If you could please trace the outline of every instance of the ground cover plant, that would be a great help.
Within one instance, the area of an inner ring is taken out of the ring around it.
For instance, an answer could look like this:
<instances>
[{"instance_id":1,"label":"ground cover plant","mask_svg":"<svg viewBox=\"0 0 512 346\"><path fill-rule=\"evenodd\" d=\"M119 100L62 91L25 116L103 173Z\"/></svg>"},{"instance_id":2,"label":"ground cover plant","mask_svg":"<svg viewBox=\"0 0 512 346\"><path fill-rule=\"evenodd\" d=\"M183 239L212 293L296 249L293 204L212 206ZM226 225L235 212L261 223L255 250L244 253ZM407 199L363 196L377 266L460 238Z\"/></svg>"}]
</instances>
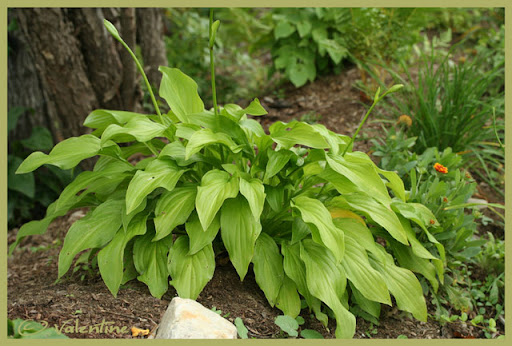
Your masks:
<instances>
[{"instance_id":1,"label":"ground cover plant","mask_svg":"<svg viewBox=\"0 0 512 346\"><path fill-rule=\"evenodd\" d=\"M163 66L159 96L166 100L171 110L162 115L149 85L148 89L157 114L143 114L111 110L95 110L86 118L84 125L95 130L91 133L68 139L57 144L48 155L40 152L33 153L18 167L17 174L27 173L47 164L66 169L76 166L81 160L100 155L93 170L81 173L48 208L44 219L27 223L19 231L11 252L25 236L44 233L52 220L77 207L91 207L86 216L73 224L66 235L59 257L59 278L67 274L77 254L96 259L101 277L113 295L117 295L121 284L136 278L146 284L154 297L161 297L171 284L181 297L195 299L213 275L215 268L215 252L226 251L241 280L246 276L251 264L258 284L269 302L291 318L297 317L301 308L301 295L318 320L327 325L329 314L337 320L336 337L352 338L355 331L355 310L379 318L381 304L392 305L392 296L398 308L423 321L427 319L427 308L420 283L411 270L395 264L395 259L377 239L383 237L411 249L410 258L412 262L427 263L435 268L434 280L444 280L444 248L429 232L439 224L432 212L422 204L409 201L402 181L396 173L378 168L366 154L353 150L353 142L373 108L389 94L400 91L401 85L396 85L381 93L378 88L371 108L352 137L337 134L318 124L274 122L267 135L260 124L249 116L260 116L266 113L257 98L245 108L230 103L219 108L216 100L213 49L219 21L214 22L210 12L209 44L212 82L213 109L206 110L193 80L178 69ZM104 21L108 31L129 50L145 80L149 84L140 64L111 23ZM427 238L423 246L411 226L418 225ZM129 161L132 154L142 154L146 157L135 165Z\"/></svg>"}]
</instances>

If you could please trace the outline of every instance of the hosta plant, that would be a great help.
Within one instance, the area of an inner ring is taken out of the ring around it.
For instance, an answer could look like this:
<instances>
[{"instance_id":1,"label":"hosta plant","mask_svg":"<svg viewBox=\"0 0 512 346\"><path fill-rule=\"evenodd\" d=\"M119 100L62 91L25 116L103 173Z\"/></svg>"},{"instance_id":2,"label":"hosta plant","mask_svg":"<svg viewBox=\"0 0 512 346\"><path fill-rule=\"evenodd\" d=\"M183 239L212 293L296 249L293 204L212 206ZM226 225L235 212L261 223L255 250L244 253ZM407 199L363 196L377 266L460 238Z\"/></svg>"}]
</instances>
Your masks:
<instances>
[{"instance_id":1,"label":"hosta plant","mask_svg":"<svg viewBox=\"0 0 512 346\"><path fill-rule=\"evenodd\" d=\"M226 251L242 281L252 266L256 280L269 302L291 317L296 317L301 311L301 296L320 321L327 325L327 312L337 319L336 336L345 338L354 336L356 319L352 311L356 308L378 318L381 303L392 305L391 294L399 308L409 312L418 319L426 321L427 311L420 283L412 272L395 264L395 260L377 240L375 234L382 233L411 250L410 257L420 263L435 261L438 278L444 277L438 254L426 250L411 230L411 222L419 224L427 234L434 216L422 204L408 204L402 181L395 173L379 169L366 154L352 150L353 138L328 131L324 126L294 121L273 123L267 135L259 123L248 116L260 116L266 113L256 98L246 109L232 103L217 107L214 88L213 110L205 110L195 82L178 69L161 66L162 78L159 93L172 110L166 114L142 114L111 110L95 110L86 118L84 125L95 130L91 133L59 142L48 155L38 152L31 154L18 169L18 173L28 173L47 163L68 170L84 159L99 156L94 169L80 174L49 207L45 219L27 223L20 230L11 250L26 236L43 233L52 220L74 208L89 206L88 214L69 228L59 256L59 278L66 274L77 254L82 253L81 261L96 257L101 276L114 297L122 284L136 278L146 284L153 296L160 298L171 284L180 296L195 299L215 273L215 251ZM210 49L212 53L218 21L210 26ZM124 45L115 28L106 21L107 29ZM146 156L135 164L129 159L135 154ZM375 103L399 86L375 96Z\"/></svg>"}]
</instances>

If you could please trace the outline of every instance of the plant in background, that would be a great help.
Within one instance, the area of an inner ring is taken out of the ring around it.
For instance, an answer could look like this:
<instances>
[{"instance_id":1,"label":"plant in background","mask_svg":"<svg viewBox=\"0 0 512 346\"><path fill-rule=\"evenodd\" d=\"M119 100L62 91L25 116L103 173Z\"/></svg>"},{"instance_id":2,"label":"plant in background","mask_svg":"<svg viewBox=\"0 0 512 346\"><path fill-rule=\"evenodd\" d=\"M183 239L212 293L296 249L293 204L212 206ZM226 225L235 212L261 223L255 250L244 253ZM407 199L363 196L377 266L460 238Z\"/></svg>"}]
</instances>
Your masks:
<instances>
[{"instance_id":1,"label":"plant in background","mask_svg":"<svg viewBox=\"0 0 512 346\"><path fill-rule=\"evenodd\" d=\"M35 217L40 217L44 215L44 210L52 202L56 200L66 185L67 185L74 179L74 173L69 170L61 170L53 166L49 166L35 173L31 173L24 175L16 175L15 173L22 161L34 150L50 150L53 145L52 135L47 128L36 126L29 137L22 140L13 141L9 142L9 153L7 157L8 165L8 178L7 182L8 192L8 227L15 227ZM14 107L8 110L8 133L15 129L19 117L28 110L22 107Z\"/></svg>"},{"instance_id":2,"label":"plant in background","mask_svg":"<svg viewBox=\"0 0 512 346\"><path fill-rule=\"evenodd\" d=\"M488 56L479 56L460 64L456 64L450 59L451 55L447 54L440 59L433 50L428 55L420 53L420 64L417 78L410 73L410 66L402 62L401 69L404 77L387 65L386 69L395 81L408 85L403 93L391 96L383 105L385 117L397 119L401 114L408 114L412 119L412 124L405 133L410 137L417 137L412 150L419 154L431 147L436 147L441 151L449 147L455 152L461 153L466 167L489 183L503 197L503 181L504 151L502 147L504 140L503 116L504 112L504 89L495 85L503 80L504 64L500 63L488 70L482 71L480 66L487 61ZM374 79L379 80L378 76L373 75ZM455 46L449 52L455 51Z\"/></svg>"},{"instance_id":3,"label":"plant in background","mask_svg":"<svg viewBox=\"0 0 512 346\"><path fill-rule=\"evenodd\" d=\"M420 38L419 31L426 25L425 18L417 9L397 8L392 9L378 8L283 8L272 10L267 16L271 29L259 45L266 44L271 46L274 63L276 70L284 70L285 75L297 88L315 79L317 75L326 72L339 71L342 60L349 57L357 63L378 57L387 61L401 57L411 49L413 43L417 42ZM360 69L364 78L364 70Z\"/></svg>"},{"instance_id":4,"label":"plant in background","mask_svg":"<svg viewBox=\"0 0 512 346\"><path fill-rule=\"evenodd\" d=\"M478 237L477 224L492 221L480 212L477 205L469 201L476 189L476 184L470 175L463 168L462 157L447 148L441 153L435 148L430 148L420 155L409 151L417 138L407 138L401 129L392 128L386 131L386 139L372 139L374 155L381 158L379 166L384 169L397 172L404 182L409 201L423 204L431 210L440 224L431 230L431 234L424 234L420 228L415 227L417 238L421 243L428 242L426 248L431 250L431 235L443 245L447 262L443 285L438 289L438 285L434 278L435 268L430 265L419 265L418 261L411 262L408 257L408 250L392 241L390 248L400 265L420 274L424 277L421 281L425 292L430 291L437 310L436 317L442 321L450 322L458 317L452 313L452 317L445 307L466 313L473 311L483 316L482 306L485 304L490 313L495 313L494 319L497 320L502 311L503 293L501 289L503 281L503 241L496 241L492 235L488 235L489 240ZM471 279L471 267L489 273L490 282L485 284L480 281ZM504 217L494 209L504 207L496 204L487 204L486 207L491 208L501 217ZM432 291L426 284L425 279L431 283ZM487 301L482 297L491 297Z\"/></svg>"},{"instance_id":5,"label":"plant in background","mask_svg":"<svg viewBox=\"0 0 512 346\"><path fill-rule=\"evenodd\" d=\"M429 252L410 229L414 223L430 234L429 229L439 226L435 217L424 205L408 202L402 181L396 173L379 169L365 153L352 151L352 143L375 105L389 94L398 91L402 86L396 85L381 94L378 88L373 104L353 137L336 134L319 124L311 125L301 122L275 122L266 134L260 124L247 115L260 116L266 113L256 98L246 109L234 104L217 106L213 62L213 49L219 21L214 22L211 12L209 46L211 59L213 110L205 110L195 82L178 69L160 66L163 76L159 92L172 109L167 113L161 114L152 93L151 98L157 113L148 115L114 110L95 110L86 118L84 125L94 129L92 133L68 139L56 145L48 155L40 152L32 153L18 168L17 173L27 173L48 164L67 170L88 157L100 156L93 170L81 173L48 208L44 219L27 223L19 231L10 251L26 236L44 233L52 220L74 208L88 206L91 211L70 227L59 255L59 278L67 273L76 255L87 248L96 257L99 271L108 289L116 296L121 284L136 278L147 285L152 295L159 298L167 291L170 282L181 297L196 299L215 271L214 249L225 250L242 281L252 263L256 280L269 302L294 319L301 310L301 295L320 322L327 326L328 312L337 320L336 337L347 338L354 336L356 319L351 310L356 307L376 317L380 315L380 303L392 305L392 294L399 309L410 312L415 318L426 321L427 311L420 283L411 271L395 264L395 260L375 238L377 234L415 251L408 255L412 263L435 265L436 276L443 280L443 248L434 237L429 238L436 250ZM108 31L128 49L148 85L142 68L113 25L105 20ZM147 157L134 165L129 160L133 154L142 154Z\"/></svg>"}]
</instances>

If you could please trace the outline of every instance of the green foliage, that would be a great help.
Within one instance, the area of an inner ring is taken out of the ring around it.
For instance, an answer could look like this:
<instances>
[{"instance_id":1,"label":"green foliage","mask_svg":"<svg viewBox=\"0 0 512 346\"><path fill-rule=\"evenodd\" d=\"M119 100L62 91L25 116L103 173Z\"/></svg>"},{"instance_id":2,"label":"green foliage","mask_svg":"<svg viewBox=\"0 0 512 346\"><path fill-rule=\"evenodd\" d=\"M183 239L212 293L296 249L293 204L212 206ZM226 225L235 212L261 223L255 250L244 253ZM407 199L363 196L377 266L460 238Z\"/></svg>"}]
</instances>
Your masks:
<instances>
[{"instance_id":1,"label":"green foliage","mask_svg":"<svg viewBox=\"0 0 512 346\"><path fill-rule=\"evenodd\" d=\"M262 44L266 43L271 46L275 69L284 71L286 76L297 88L315 79L318 74L333 71L340 71L342 60L350 57L358 61L378 57L387 61L403 56L419 38L419 32L426 24L425 18L418 9L397 8L393 9L379 8L279 8L269 12L266 19L272 28L262 40Z\"/></svg>"},{"instance_id":2,"label":"green foliage","mask_svg":"<svg viewBox=\"0 0 512 346\"><path fill-rule=\"evenodd\" d=\"M457 63L452 60L452 53L457 52L455 45L446 55L437 54L438 50L431 49L426 53L418 49L419 56L418 77L412 75L413 65L402 61L398 72L394 72L394 67L382 65L395 81L406 85L403 93L393 95L384 102L383 110L387 118L398 119L400 115L409 115L413 124L405 130L408 137L417 137L412 150L419 154L431 147L437 147L440 151L450 147L455 152L461 153L466 167L489 183L499 194L503 195L504 159L504 151L502 145L504 141L504 59L497 59L494 64L489 64L490 58L504 54L494 51L488 50L479 55ZM367 71L384 85L383 81L366 66Z\"/></svg>"},{"instance_id":3,"label":"green foliage","mask_svg":"<svg viewBox=\"0 0 512 346\"><path fill-rule=\"evenodd\" d=\"M43 127L35 126L32 130L31 135L23 140L9 141L9 152L7 157L8 165L8 179L7 183L8 191L8 227L15 227L28 220L42 216L43 209L49 206L59 195L67 184L71 182L75 175L72 170L63 171L51 166L45 168L35 173L29 173L25 175L16 175L15 173L29 153L35 150L43 150L47 151L51 149L53 145L53 139L49 130ZM25 113L31 111L22 107L14 107L8 110L8 133L15 129L19 118ZM38 155L46 155L42 153Z\"/></svg>"},{"instance_id":4,"label":"green foliage","mask_svg":"<svg viewBox=\"0 0 512 346\"><path fill-rule=\"evenodd\" d=\"M248 330L244 324L241 318L238 317L236 318L234 323L237 329L237 332L240 338L243 339L248 339Z\"/></svg>"},{"instance_id":5,"label":"green foliage","mask_svg":"<svg viewBox=\"0 0 512 346\"><path fill-rule=\"evenodd\" d=\"M72 225L67 234L59 258L59 277L65 276L76 254L88 248L97 253L99 272L114 296L123 283L135 278L145 283L153 296L160 298L168 289L168 278L181 297L195 299L213 275L215 265L213 248L225 248L242 281L252 261L256 280L269 302L293 319L300 311L302 296L318 318L326 325L328 316L322 311L322 301L337 321L336 337L350 338L354 335L356 318L351 311L356 307L378 317L381 302L391 305L390 294L394 296L397 306L423 321L428 317L420 283L411 270L396 265L395 260L375 239L377 235L406 248L410 245L418 251L409 254L410 262L430 266L436 265L436 273L442 281L444 248L432 235L425 243L434 249L431 253L419 243L415 233L409 231L412 222L428 234L433 216L422 204L406 202L403 182L396 173L379 169L365 153L352 151L353 138L337 134L318 124L275 122L266 134L260 124L249 116L259 116L266 113L256 98L246 109L229 103L217 111L207 110L197 92L197 84L179 70L161 67L160 97L166 100L171 110L161 116L102 110L91 112L84 124L93 129L94 133L60 142L49 154L33 153L19 166L17 173L29 173L44 164L67 168L88 157L100 155L93 171L81 173L48 208L44 219L26 224L20 229L11 250L26 236L43 233L54 218L78 207L91 207L86 216ZM397 91L401 86L393 86L381 95L379 88L373 106L389 93ZM134 165L130 161L130 157L137 152L148 157Z\"/></svg>"},{"instance_id":6,"label":"green foliage","mask_svg":"<svg viewBox=\"0 0 512 346\"><path fill-rule=\"evenodd\" d=\"M34 321L19 319L20 318L13 320L7 318L7 337L10 339L68 339L68 337L60 332L54 328L47 328L47 325L43 325Z\"/></svg>"}]
</instances>

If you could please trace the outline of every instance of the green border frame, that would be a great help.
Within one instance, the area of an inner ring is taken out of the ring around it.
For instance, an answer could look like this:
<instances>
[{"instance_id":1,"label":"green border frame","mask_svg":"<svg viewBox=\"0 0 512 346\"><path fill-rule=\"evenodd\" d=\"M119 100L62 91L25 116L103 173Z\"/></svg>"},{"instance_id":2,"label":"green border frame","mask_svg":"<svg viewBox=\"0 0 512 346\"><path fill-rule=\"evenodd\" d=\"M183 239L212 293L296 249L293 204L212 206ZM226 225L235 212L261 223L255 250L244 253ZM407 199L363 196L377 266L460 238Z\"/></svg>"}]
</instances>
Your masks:
<instances>
[{"instance_id":1,"label":"green border frame","mask_svg":"<svg viewBox=\"0 0 512 346\"><path fill-rule=\"evenodd\" d=\"M59 0L38 1L30 0L8 0L0 6L0 74L4 92L0 93L0 129L7 129L7 7L212 7L278 7L343 7L505 7L505 48L506 56L505 77L505 99L506 138L512 139L512 67L512 2L505 0L434 0L428 1L408 0L319 0L313 3L309 0L264 0L254 1L240 0L234 1L218 0L214 2L203 0L147 0L142 3L138 0L105 0L101 1ZM101 345L109 343L128 343L132 344L148 341L99 339L83 340L72 339L52 340L17 340L7 339L6 321L7 317L7 171L7 133L2 133L0 145L0 167L4 167L0 173L0 217L3 233L0 242L2 250L0 254L0 290L1 294L0 313L0 339L4 345L36 344L49 345ZM322 343L355 344L389 345L394 342L418 345L425 344L469 343L473 345L506 345L512 336L506 335L503 340L434 339L436 340L418 339L405 340L387 339L359 340L307 340L299 341L309 345ZM509 260L505 267L505 298L506 324L505 329L506 333L512 331L512 278L512 267ZM505 189L506 219L505 224L506 262L512 253L512 240L509 236L512 216L509 210L512 202L512 186L506 183ZM223 340L181 340L172 342L184 345L203 345L212 343L217 344L224 342ZM228 342L241 343L254 342L274 345L295 342L297 340L258 340L252 341L239 340ZM512 158L512 150L506 150L505 156L506 168L506 180L510 182L512 177L508 165ZM161 345L169 341L163 340L154 340L149 342Z\"/></svg>"}]
</instances>

